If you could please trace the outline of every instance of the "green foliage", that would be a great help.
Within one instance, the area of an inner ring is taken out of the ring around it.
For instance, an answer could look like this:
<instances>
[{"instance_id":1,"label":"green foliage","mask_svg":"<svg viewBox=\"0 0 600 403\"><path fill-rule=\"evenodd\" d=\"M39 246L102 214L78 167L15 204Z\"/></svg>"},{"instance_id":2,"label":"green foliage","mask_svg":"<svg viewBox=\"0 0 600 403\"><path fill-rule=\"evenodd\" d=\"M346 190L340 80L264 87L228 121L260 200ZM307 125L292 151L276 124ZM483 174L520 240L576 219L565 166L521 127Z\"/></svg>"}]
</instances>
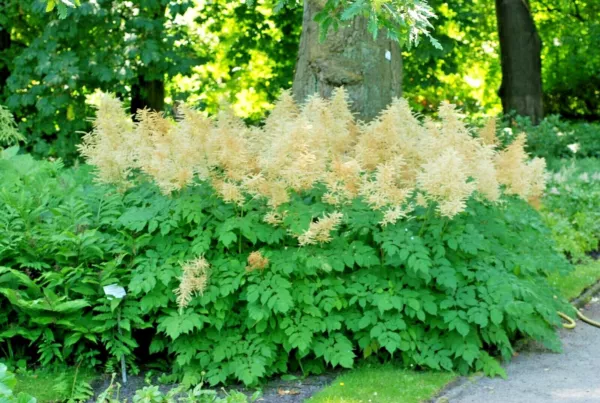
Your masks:
<instances>
[{"instance_id":1,"label":"green foliage","mask_svg":"<svg viewBox=\"0 0 600 403\"><path fill-rule=\"evenodd\" d=\"M557 288L563 296L569 299L573 299L579 296L587 289L600 281L600 262L596 261L576 266L575 270L567 276L561 276L557 274L551 276L550 279L551 284Z\"/></svg>"},{"instance_id":2,"label":"green foliage","mask_svg":"<svg viewBox=\"0 0 600 403\"><path fill-rule=\"evenodd\" d=\"M252 385L267 377L296 370L317 374L329 367L351 367L362 357L373 356L380 360L398 359L406 366L456 371L482 370L491 375L504 373L493 355L511 358L511 341L520 336L535 338L556 351L561 346L553 328L560 324L555 310L569 310L546 282L546 275L570 267L556 251L538 214L524 202L510 197L502 207L470 200L467 211L449 222L421 208L415 219L380 228L381 215L359 200L341 208L345 219L331 243L300 248L285 228L298 232L308 227L313 212L329 209L320 203L320 188L296 197L282 209L288 210L283 229L262 223L266 206L251 200L242 210L224 202L202 183L167 198L153 184L143 183L121 195L106 187L90 185L86 167L63 170L58 162L38 162L22 154L0 162L0 171L5 179L0 197L0 286L0 346L44 363L84 361L95 366L134 354L139 343L135 331L146 328L153 336L148 352L170 357L185 386L199 383L203 370L210 385L234 381ZM182 262L204 254L211 265L207 289L180 312L172 290L178 286ZM271 261L265 270L246 271L248 253L258 250ZM101 288L112 283L126 287L125 300L107 299ZM27 343L34 342L38 351L27 351Z\"/></svg>"},{"instance_id":3,"label":"green foliage","mask_svg":"<svg viewBox=\"0 0 600 403\"><path fill-rule=\"evenodd\" d=\"M92 370L84 368L80 366L71 367L62 365L43 368L30 369L22 365L16 365L15 372L17 379L17 384L14 390L15 393L22 392L34 396L40 402L67 402L68 400L87 401L86 395L89 396L90 384L97 378L98 374Z\"/></svg>"},{"instance_id":4,"label":"green foliage","mask_svg":"<svg viewBox=\"0 0 600 403\"><path fill-rule=\"evenodd\" d=\"M282 89L291 88L296 58L289 55L296 55L298 51L302 18L302 7L277 7L276 0L267 0L257 1L252 4L222 0L217 0L198 5L189 13L194 17L187 20L191 42L195 52L204 58L204 63L194 66L189 76L178 75L167 85L171 99L179 101L183 100L215 115L223 102L227 102L239 117L258 122L270 108Z\"/></svg>"},{"instance_id":5,"label":"green foliage","mask_svg":"<svg viewBox=\"0 0 600 403\"><path fill-rule=\"evenodd\" d=\"M483 114L494 115L501 112L500 100L497 94L501 81L500 53L495 12L489 1L452 1L430 0L429 4L438 18L435 22L435 36L443 46L441 50L425 42L412 50L404 52L403 67L404 71L403 90L412 107L426 113L433 113L441 100L448 100L462 107L471 114ZM543 1L530 1L531 9L542 43L542 77L544 85L544 109L546 114L559 114L568 119L598 120L600 116L599 99L600 56L595 50L600 47L600 27L595 18L600 12L600 3L594 0L558 0L553 2Z\"/></svg>"},{"instance_id":6,"label":"green foliage","mask_svg":"<svg viewBox=\"0 0 600 403\"><path fill-rule=\"evenodd\" d=\"M120 196L101 188L81 184L90 177L78 170L63 171L61 162L36 162L30 156L17 155L8 160L0 160L0 171L4 180L0 195L0 296L0 330L0 344L8 345L9 355L26 355L27 344L11 345L13 340L28 341L38 348L33 355L44 366L52 363L85 361L88 365L98 365L106 354L113 357L129 354L137 344L131 335L131 324L140 327L145 326L139 315L140 307L127 300L119 306L104 295L102 286L114 283L124 269L118 266L119 254L127 255L126 241L120 246L105 233L104 227L120 213ZM118 333L119 322L123 331ZM110 263L100 266L106 260Z\"/></svg>"},{"instance_id":7,"label":"green foliage","mask_svg":"<svg viewBox=\"0 0 600 403\"><path fill-rule=\"evenodd\" d=\"M512 120L513 126L513 131L520 132L525 132L527 135L527 150L530 155L545 158L549 160L553 159L568 158L572 157L579 158L600 158L600 124L594 123L574 123L562 119L557 115L551 115L542 120L538 125L533 125L528 117L516 117Z\"/></svg>"},{"instance_id":8,"label":"green foliage","mask_svg":"<svg viewBox=\"0 0 600 403\"><path fill-rule=\"evenodd\" d=\"M584 159L576 161L564 163L562 167L550 177L549 189L543 201L542 215L544 220L551 229L554 238L559 248L568 255L575 260L582 259L586 253L598 250L600 243L600 212L597 208L600 204L600 164L598 159Z\"/></svg>"},{"instance_id":9,"label":"green foliage","mask_svg":"<svg viewBox=\"0 0 600 403\"><path fill-rule=\"evenodd\" d=\"M558 0L553 2L539 1L531 2L534 17L544 45L542 49L542 62L544 89L544 107L547 114L559 114L566 118L597 120L600 116L600 92L596 91L600 84L600 55L595 50L600 47L600 26L597 22L597 17L600 13L600 3L593 0Z\"/></svg>"},{"instance_id":10,"label":"green foliage","mask_svg":"<svg viewBox=\"0 0 600 403\"><path fill-rule=\"evenodd\" d=\"M413 109L422 113L431 114L435 113L440 103L445 100L458 105L461 109L469 112L469 116L486 115L494 115L501 112L501 104L497 93L501 80L501 70L496 18L493 7L487 1L452 2L433 0L429 2L437 18L435 22L435 36L441 45L441 50L426 41L418 46L403 52L403 95L410 103Z\"/></svg>"},{"instance_id":11,"label":"green foliage","mask_svg":"<svg viewBox=\"0 0 600 403\"><path fill-rule=\"evenodd\" d=\"M132 400L135 403L173 403L177 402L190 403L246 403L255 401L261 396L260 392L256 392L249 398L243 393L237 391L223 392L224 396L220 398L216 391L209 389L204 389L204 382L202 381L192 389L187 389L182 385L172 388L165 393L156 385L147 380L148 385L141 389L137 390ZM115 375L113 374L110 385L96 399L96 403L122 403L119 397L120 385L115 383ZM127 402L126 398L123 403Z\"/></svg>"},{"instance_id":12,"label":"green foliage","mask_svg":"<svg viewBox=\"0 0 600 403\"><path fill-rule=\"evenodd\" d=\"M87 382L79 377L79 365L72 374L65 371L54 381L56 382L53 388L59 394L66 397L64 400L68 403L73 403L87 401L94 396L94 392L92 386Z\"/></svg>"},{"instance_id":13,"label":"green foliage","mask_svg":"<svg viewBox=\"0 0 600 403\"><path fill-rule=\"evenodd\" d=\"M0 363L0 401L8 403L36 403L36 399L22 392L21 392L14 396L13 390L17 384L16 377L8 369L4 364Z\"/></svg>"},{"instance_id":14,"label":"green foliage","mask_svg":"<svg viewBox=\"0 0 600 403\"><path fill-rule=\"evenodd\" d=\"M192 50L187 25L174 23L191 5L190 1L172 1L154 0L133 4L104 0L83 3L78 7L68 8L68 18L58 20L55 13L47 13L44 2L25 2L10 0L3 7L0 18L13 40L9 49L5 50L9 75L6 83L2 82L1 101L15 114L20 131L27 136L29 149L37 155L60 157L70 162L76 158L75 147L83 132L92 128L87 118L93 115L93 109L86 99L99 89L110 90L129 100L132 87L141 76L146 80L161 80L188 73L202 56ZM66 2L54 1L59 7Z\"/></svg>"},{"instance_id":15,"label":"green foliage","mask_svg":"<svg viewBox=\"0 0 600 403\"><path fill-rule=\"evenodd\" d=\"M368 31L375 39L383 30L387 37L397 42L403 47L409 48L419 43L421 35L427 37L434 47L441 49L440 43L430 35L431 26L430 19L436 18L434 13L425 0L390 0L386 1L376 0L327 0L324 4L323 8L315 17L315 21L319 22L321 38L325 39L330 27L335 30L360 16L366 18ZM287 0L279 0L280 3L287 3Z\"/></svg>"},{"instance_id":16,"label":"green foliage","mask_svg":"<svg viewBox=\"0 0 600 403\"><path fill-rule=\"evenodd\" d=\"M17 129L17 125L11 112L4 106L0 105L0 145L10 145L25 140L24 138Z\"/></svg>"},{"instance_id":17,"label":"green foliage","mask_svg":"<svg viewBox=\"0 0 600 403\"><path fill-rule=\"evenodd\" d=\"M80 5L80 0L74 0L74 2L67 0L47 0L46 11L51 12L56 8L60 19L66 18L68 12L68 8L72 7L76 7Z\"/></svg>"}]
</instances>

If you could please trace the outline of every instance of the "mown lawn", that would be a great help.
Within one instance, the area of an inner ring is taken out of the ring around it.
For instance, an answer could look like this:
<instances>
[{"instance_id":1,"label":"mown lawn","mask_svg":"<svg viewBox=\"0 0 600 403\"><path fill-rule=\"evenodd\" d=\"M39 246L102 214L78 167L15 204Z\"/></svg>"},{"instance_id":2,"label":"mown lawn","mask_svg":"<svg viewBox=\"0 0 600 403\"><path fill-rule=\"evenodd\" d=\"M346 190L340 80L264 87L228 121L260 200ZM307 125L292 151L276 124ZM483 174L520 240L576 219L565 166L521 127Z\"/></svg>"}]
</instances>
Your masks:
<instances>
[{"instance_id":1,"label":"mown lawn","mask_svg":"<svg viewBox=\"0 0 600 403\"><path fill-rule=\"evenodd\" d=\"M600 278L600 261L595 261L589 263L576 266L573 272L572 272L567 276L561 276L557 274L552 275L549 279L552 285L558 289L563 296L570 300L575 298L581 294L584 290L597 282Z\"/></svg>"},{"instance_id":2,"label":"mown lawn","mask_svg":"<svg viewBox=\"0 0 600 403\"><path fill-rule=\"evenodd\" d=\"M420 372L402 369L390 364L360 367L337 378L333 384L319 393L308 401L312 403L401 403L416 403L431 398L442 388L457 377L454 373L428 371Z\"/></svg>"}]
</instances>

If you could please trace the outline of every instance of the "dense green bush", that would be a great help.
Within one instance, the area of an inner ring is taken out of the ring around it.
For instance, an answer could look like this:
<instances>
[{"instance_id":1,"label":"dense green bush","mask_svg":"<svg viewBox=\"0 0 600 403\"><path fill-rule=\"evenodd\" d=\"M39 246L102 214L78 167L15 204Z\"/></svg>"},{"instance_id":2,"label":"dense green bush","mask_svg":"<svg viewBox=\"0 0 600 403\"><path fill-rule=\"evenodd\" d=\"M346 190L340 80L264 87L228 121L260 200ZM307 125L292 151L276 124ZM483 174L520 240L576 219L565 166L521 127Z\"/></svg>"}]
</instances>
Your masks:
<instances>
[{"instance_id":1,"label":"dense green bush","mask_svg":"<svg viewBox=\"0 0 600 403\"><path fill-rule=\"evenodd\" d=\"M266 207L252 200L242 210L221 200L207 185L198 184L167 198L151 183L142 184L121 194L106 187L91 184L87 166L65 170L59 162L37 161L26 155L6 155L0 162L0 267L0 346L4 355L30 356L45 364L59 361L114 365L123 353L134 367L133 351L151 334L150 353L173 358L175 372L190 384L198 382L204 370L210 384L238 380L250 385L267 376L298 370L315 374L331 366L351 367L359 357L399 358L406 365L464 372L482 368L487 374L503 373L493 355L511 356L513 339L522 336L533 337L556 351L560 346L553 327L559 324L556 309L567 309L546 282L546 273L569 269L564 259L555 252L547 230L536 211L519 199L508 198L502 208L470 200L466 212L451 220L439 218L428 209L417 208L414 219L380 227L381 214L358 200L342 208L344 219L331 243L301 247L285 230L262 223ZM204 255L211 265L207 289L180 312L173 292L182 274L180 263ZM332 208L318 201L322 189L293 197L286 220L290 227L306 227L306 218ZM271 262L263 270L247 270L246 261L252 251L260 251ZM112 284L124 285L128 294L122 302L107 299L101 287Z\"/></svg>"},{"instance_id":2,"label":"dense green bush","mask_svg":"<svg viewBox=\"0 0 600 403\"><path fill-rule=\"evenodd\" d=\"M561 250L576 260L581 259L586 253L598 250L600 246L600 212L598 206L600 206L600 159L583 159L578 161L564 162L551 174L542 210L543 219L552 230L553 236Z\"/></svg>"},{"instance_id":3,"label":"dense green bush","mask_svg":"<svg viewBox=\"0 0 600 403\"><path fill-rule=\"evenodd\" d=\"M0 293L3 297L0 303L0 343L9 359L34 355L44 366L54 361L85 362L93 365L105 360L105 356L99 357L105 350L117 356L122 352L129 353L136 342L118 334L116 322L117 314L112 312L110 302L103 295L99 285L119 278L115 264L119 253L126 255L125 244L104 231L118 216L117 204L122 196L109 193L103 188L92 186L84 170L64 170L60 162L36 161L26 155L15 155L18 149L12 148L4 151L0 164L0 174L3 180L0 196ZM135 309L128 301L123 308L124 314ZM24 339L33 343L37 351L32 351ZM110 263L101 269L94 266L106 261Z\"/></svg>"},{"instance_id":4,"label":"dense green bush","mask_svg":"<svg viewBox=\"0 0 600 403\"><path fill-rule=\"evenodd\" d=\"M12 374L4 364L0 363L0 401L4 403L36 403L36 399L29 395L22 392L15 395L13 392L13 390L16 384L16 379L13 373Z\"/></svg>"},{"instance_id":5,"label":"dense green bush","mask_svg":"<svg viewBox=\"0 0 600 403\"><path fill-rule=\"evenodd\" d=\"M551 115L542 120L539 125L535 126L531 123L530 119L525 117L516 117L513 122L514 124L513 131L527 133L527 150L531 155L550 159L575 157L578 158L600 157L600 124L594 123L575 123L563 120L557 115Z\"/></svg>"}]
</instances>

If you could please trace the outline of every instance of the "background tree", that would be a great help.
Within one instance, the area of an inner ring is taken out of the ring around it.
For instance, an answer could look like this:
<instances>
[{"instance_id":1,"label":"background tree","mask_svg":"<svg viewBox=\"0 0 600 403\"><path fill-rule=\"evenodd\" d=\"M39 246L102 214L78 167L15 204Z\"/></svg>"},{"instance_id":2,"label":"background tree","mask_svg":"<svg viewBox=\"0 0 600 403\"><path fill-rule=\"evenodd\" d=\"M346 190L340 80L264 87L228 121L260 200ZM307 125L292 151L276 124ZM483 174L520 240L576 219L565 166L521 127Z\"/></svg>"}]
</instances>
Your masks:
<instances>
[{"instance_id":1,"label":"background tree","mask_svg":"<svg viewBox=\"0 0 600 403\"><path fill-rule=\"evenodd\" d=\"M283 7L279 9L272 0L258 0L251 7L247 4L225 0L216 0L198 5L188 11L183 19L187 25L190 33L189 39L196 53L203 55L203 62L192 67L191 74L185 75L179 74L167 84L167 102L184 101L211 114L217 113L224 103L229 104L237 115L251 122L257 122L263 119L282 89L289 89L292 85L295 63L293 55L297 55L302 21L302 9L298 7Z\"/></svg>"},{"instance_id":2,"label":"background tree","mask_svg":"<svg viewBox=\"0 0 600 403\"><path fill-rule=\"evenodd\" d=\"M337 1L305 0L300 45L294 79L293 92L297 101L302 102L309 96L315 94L328 98L334 89L341 86L346 88L354 112L363 120L371 120L390 103L393 98L402 95L402 65L401 46L417 43L420 34L428 35L429 19L434 16L427 4L413 1L371 2L365 1L347 2L346 8L339 6ZM429 36L432 44L439 47L439 43ZM332 25L334 32L329 32Z\"/></svg>"},{"instance_id":3,"label":"background tree","mask_svg":"<svg viewBox=\"0 0 600 403\"><path fill-rule=\"evenodd\" d=\"M518 115L529 116L534 123L539 122L543 117L542 67L541 62L541 49L542 43L536 28L528 0L496 0L496 9L501 55L502 77L502 83L499 90L504 112L508 113L515 111Z\"/></svg>"},{"instance_id":4,"label":"background tree","mask_svg":"<svg viewBox=\"0 0 600 403\"><path fill-rule=\"evenodd\" d=\"M90 129L89 118L95 113L89 102L96 89L114 92L133 110L145 106L170 112L175 101L187 100L195 107L214 114L227 102L238 116L253 122L262 121L282 89L290 88L294 82L295 55L300 55L295 90L303 93L298 99L317 92L325 95L331 86L317 81L325 76L314 60L331 60L327 67L332 71L346 71L362 78L393 64L386 57L386 49L403 71L396 76L384 76L373 85L344 83L358 108L364 98L384 104L386 98L360 89L384 88L388 98L397 93L391 80L402 76L402 94L419 113L433 114L441 101L448 100L457 104L472 117L499 114L503 108L497 92L502 80L497 19L483 0L457 1L430 0L431 8L424 8L422 3L407 0L373 1L336 0L304 3L318 21L306 20L304 48L298 52L304 13L299 1L259 0L244 3L221 0L206 2L147 0L126 3L121 0L84 1L78 7L69 7L70 1L54 1L55 10L47 12L47 3L5 0L0 10L0 86L0 103L8 106L28 139L28 150L40 156L59 156L69 160L77 157L74 148L82 133ZM559 113L571 119L595 120L600 117L600 94L594 85L600 76L600 27L593 18L600 13L600 3L593 0L559 0L551 4L545 0L531 1L531 14L544 45L541 51L545 109L549 113ZM339 47L348 45L342 38L356 38L362 34L361 46L346 47L346 53L354 52L370 66L366 69L356 68L361 63L347 64ZM428 41L412 46L420 35L427 35L432 12L435 16L435 36L444 46ZM403 47L397 58L393 51L396 39ZM399 17L409 15L422 17L404 20ZM375 42L370 36L378 32ZM326 39L318 38L327 31Z\"/></svg>"},{"instance_id":5,"label":"background tree","mask_svg":"<svg viewBox=\"0 0 600 403\"><path fill-rule=\"evenodd\" d=\"M547 114L559 114L568 119L600 120L600 53L600 24L597 19L600 14L600 2L591 0L562 0L550 2L546 0L536 0L532 5L532 9L540 35L544 43L542 50L542 68L544 88L544 109Z\"/></svg>"},{"instance_id":6,"label":"background tree","mask_svg":"<svg viewBox=\"0 0 600 403\"><path fill-rule=\"evenodd\" d=\"M67 9L68 17L60 20L54 13L47 13L43 3L9 0L1 15L10 22L11 36L19 40L20 47L16 48L15 39L11 43L12 67L3 101L16 115L21 130L28 134L30 149L38 154L56 156L71 160L76 156L75 147L83 131L89 130L88 118L94 110L86 100L97 89L113 92L133 103L134 108L146 106L161 110L163 102L162 82L165 78L188 72L192 65L199 63L201 55L193 51L186 40L187 26L174 23L176 16L184 13L192 3L162 0L148 0L132 5L119 1L101 0L94 2L83 2L79 7ZM161 18L150 12L160 12Z\"/></svg>"}]
</instances>

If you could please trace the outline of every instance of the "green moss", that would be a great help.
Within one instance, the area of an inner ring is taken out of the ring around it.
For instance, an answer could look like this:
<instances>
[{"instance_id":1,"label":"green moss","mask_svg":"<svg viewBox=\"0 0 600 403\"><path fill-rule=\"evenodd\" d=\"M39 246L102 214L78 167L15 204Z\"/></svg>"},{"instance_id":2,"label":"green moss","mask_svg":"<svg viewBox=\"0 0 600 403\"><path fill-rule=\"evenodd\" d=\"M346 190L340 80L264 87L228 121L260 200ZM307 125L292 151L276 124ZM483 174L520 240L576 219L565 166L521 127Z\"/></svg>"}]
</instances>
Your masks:
<instances>
[{"instance_id":1,"label":"green moss","mask_svg":"<svg viewBox=\"0 0 600 403\"><path fill-rule=\"evenodd\" d=\"M72 367L59 370L43 370L29 371L25 373L16 373L17 384L14 390L15 394L22 392L35 397L39 403L63 402L69 398L76 369ZM91 383L98 375L91 370L86 369L84 370L80 369L77 373L77 382L84 382Z\"/></svg>"},{"instance_id":2,"label":"green moss","mask_svg":"<svg viewBox=\"0 0 600 403\"><path fill-rule=\"evenodd\" d=\"M550 283L559 290L563 296L570 300L575 298L581 294L585 289L591 286L600 280L600 261L594 262L577 266L572 272L565 276L562 276L557 273L553 273L549 278Z\"/></svg>"},{"instance_id":3,"label":"green moss","mask_svg":"<svg viewBox=\"0 0 600 403\"><path fill-rule=\"evenodd\" d=\"M358 368L339 377L328 387L307 401L315 403L358 403L362 402L393 403L401 402L405 403L418 402L429 399L442 389L446 385L457 377L454 373L428 371L420 372L402 369L390 364L383 365L368 365Z\"/></svg>"}]
</instances>

